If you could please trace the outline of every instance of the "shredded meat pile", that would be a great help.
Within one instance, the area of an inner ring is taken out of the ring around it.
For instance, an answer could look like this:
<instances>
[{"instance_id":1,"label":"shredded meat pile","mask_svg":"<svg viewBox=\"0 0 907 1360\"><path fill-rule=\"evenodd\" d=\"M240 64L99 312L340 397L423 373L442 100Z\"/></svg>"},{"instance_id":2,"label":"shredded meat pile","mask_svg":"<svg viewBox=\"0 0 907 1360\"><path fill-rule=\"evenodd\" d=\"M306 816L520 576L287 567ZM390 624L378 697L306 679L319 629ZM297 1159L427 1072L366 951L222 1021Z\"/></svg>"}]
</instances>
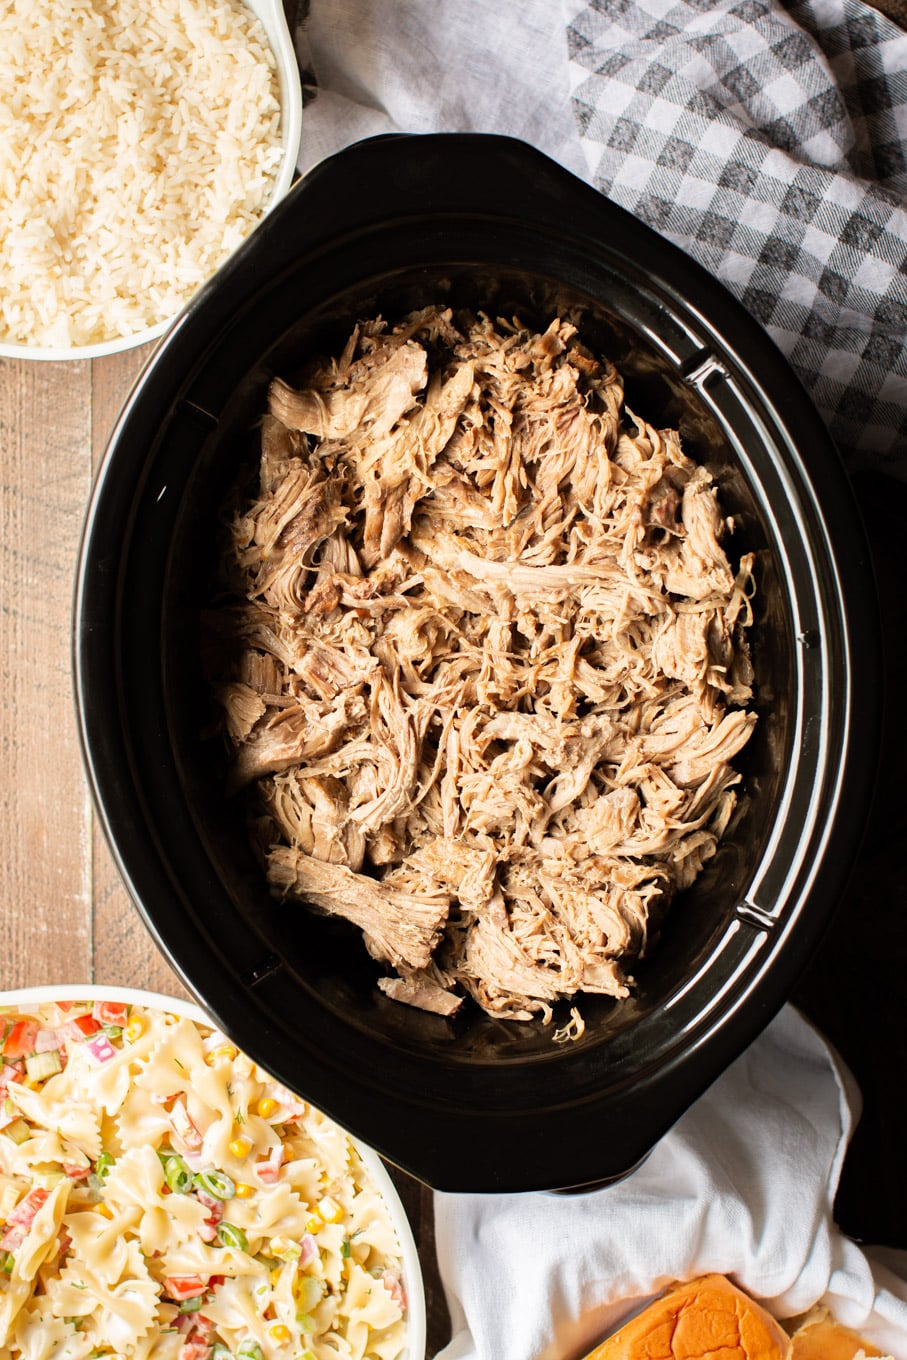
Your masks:
<instances>
[{"instance_id":1,"label":"shredded meat pile","mask_svg":"<svg viewBox=\"0 0 907 1360\"><path fill-rule=\"evenodd\" d=\"M273 893L345 916L362 929L368 950L394 972L379 983L390 997L449 1016L467 994L493 1016L525 1020L580 992L627 996L627 963L642 955L672 894L692 883L726 827L735 803L733 760L752 732L750 661L742 630L750 620L751 555L732 568L720 543L727 529L709 473L684 455L676 431L656 429L624 407L620 375L580 344L574 326L556 319L544 333L429 307L392 329L379 320L357 325L342 354L309 370L299 390L275 379L263 423L259 487L232 515L228 601L216 612L218 632L233 639L229 665L218 677L236 789L254 786L254 828Z\"/></svg>"}]
</instances>

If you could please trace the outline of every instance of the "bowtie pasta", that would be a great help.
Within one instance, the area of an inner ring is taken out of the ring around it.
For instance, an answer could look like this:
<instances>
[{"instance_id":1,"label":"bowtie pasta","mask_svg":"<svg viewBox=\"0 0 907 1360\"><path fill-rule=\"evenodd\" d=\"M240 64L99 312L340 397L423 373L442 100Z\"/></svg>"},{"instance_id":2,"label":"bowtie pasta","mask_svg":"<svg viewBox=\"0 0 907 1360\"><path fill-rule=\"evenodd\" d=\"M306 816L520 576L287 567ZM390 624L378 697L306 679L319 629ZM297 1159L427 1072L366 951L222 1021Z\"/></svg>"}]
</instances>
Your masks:
<instances>
[{"instance_id":1,"label":"bowtie pasta","mask_svg":"<svg viewBox=\"0 0 907 1360\"><path fill-rule=\"evenodd\" d=\"M0 1360L342 1360L395 1360L406 1351L406 1307L399 1244L386 1206L345 1132L266 1074L219 1033L176 1014L113 1002L43 1004L28 1014L0 1010Z\"/></svg>"}]
</instances>

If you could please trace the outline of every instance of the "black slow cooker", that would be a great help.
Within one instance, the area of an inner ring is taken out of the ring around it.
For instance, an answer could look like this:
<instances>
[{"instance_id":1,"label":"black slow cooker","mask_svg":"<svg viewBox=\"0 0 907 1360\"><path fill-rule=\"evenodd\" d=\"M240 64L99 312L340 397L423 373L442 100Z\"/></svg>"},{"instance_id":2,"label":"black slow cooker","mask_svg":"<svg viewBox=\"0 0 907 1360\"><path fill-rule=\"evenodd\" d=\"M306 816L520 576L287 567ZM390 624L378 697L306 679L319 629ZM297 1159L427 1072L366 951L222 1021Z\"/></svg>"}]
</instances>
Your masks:
<instances>
[{"instance_id":1,"label":"black slow cooker","mask_svg":"<svg viewBox=\"0 0 907 1360\"><path fill-rule=\"evenodd\" d=\"M803 390L768 337L717 282L675 248L541 154L509 138L452 134L374 139L348 148L305 177L186 310L150 360L116 425L92 496L79 563L75 619L77 701L86 760L100 815L127 886L160 947L215 1021L254 1058L400 1166L441 1190L493 1191L572 1187L619 1177L635 1166L699 1093L744 1049L785 1001L824 929L853 863L869 798L877 745L877 646L873 584L858 514L837 453ZM629 406L681 430L687 451L710 468L736 524L734 551L754 550L758 583L752 635L759 723L744 760L744 796L719 851L690 891L676 901L628 1001L583 998L585 1033L574 1043L553 1044L551 1027L494 1020L476 1010L450 1020L398 1005L377 989L378 968L347 923L273 901L248 843L241 807L226 795L198 639L216 560L218 511L228 486L257 451L257 428L271 377L292 377L308 357L337 351L357 317L397 316L434 300L545 324L569 306L585 337L623 370Z\"/></svg>"}]
</instances>

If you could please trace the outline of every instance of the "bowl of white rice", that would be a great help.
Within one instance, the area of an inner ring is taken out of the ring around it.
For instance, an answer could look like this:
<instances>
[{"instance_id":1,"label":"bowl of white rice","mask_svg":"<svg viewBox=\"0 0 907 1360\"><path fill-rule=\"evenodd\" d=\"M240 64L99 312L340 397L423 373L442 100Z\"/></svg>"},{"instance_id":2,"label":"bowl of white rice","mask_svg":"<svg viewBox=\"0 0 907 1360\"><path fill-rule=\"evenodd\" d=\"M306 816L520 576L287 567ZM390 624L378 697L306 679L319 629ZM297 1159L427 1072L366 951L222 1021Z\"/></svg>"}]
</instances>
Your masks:
<instances>
[{"instance_id":1,"label":"bowl of white rice","mask_svg":"<svg viewBox=\"0 0 907 1360\"><path fill-rule=\"evenodd\" d=\"M0 293L0 356L52 360L102 357L160 336L202 284L224 263L292 184L301 133L301 89L297 63L281 0L108 0L10 0L0 49L0 253L4 262L4 285Z\"/></svg>"}]
</instances>

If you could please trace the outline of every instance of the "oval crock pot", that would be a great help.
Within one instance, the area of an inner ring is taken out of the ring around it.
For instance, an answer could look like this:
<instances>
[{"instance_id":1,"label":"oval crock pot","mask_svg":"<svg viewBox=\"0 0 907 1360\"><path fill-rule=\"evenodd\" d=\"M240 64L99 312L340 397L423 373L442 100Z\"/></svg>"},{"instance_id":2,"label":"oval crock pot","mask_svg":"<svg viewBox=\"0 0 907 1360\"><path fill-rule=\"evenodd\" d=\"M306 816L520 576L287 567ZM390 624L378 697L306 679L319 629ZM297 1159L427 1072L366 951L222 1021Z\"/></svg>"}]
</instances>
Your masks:
<instances>
[{"instance_id":1,"label":"oval crock pot","mask_svg":"<svg viewBox=\"0 0 907 1360\"><path fill-rule=\"evenodd\" d=\"M523 143L493 136L449 134L374 139L344 150L305 177L184 313L147 365L112 434L89 509L79 564L75 618L75 684L84 751L97 805L122 875L152 934L190 989L240 1046L386 1157L435 1187L451 1191L506 1191L578 1186L624 1175L781 1007L824 929L853 863L869 798L877 744L875 598L866 545L844 471L823 425L780 353L731 296L691 260L583 183ZM305 359L341 346L356 318L380 313L392 319L437 299L543 324L570 306L586 340L615 359L626 378L628 406L663 424L679 424L687 450L710 467L736 524L732 551L754 550L758 585L752 634L758 728L743 758L743 795L725 840L693 888L675 902L626 1002L581 997L586 1032L576 1043L554 1044L553 1027L493 1020L475 1009L450 1021L391 1002L375 986L380 970L347 923L271 900L248 843L241 807L224 796L223 746L214 738L198 637L213 578L218 509L231 480L256 457L257 427L271 376L293 377Z\"/></svg>"}]
</instances>

